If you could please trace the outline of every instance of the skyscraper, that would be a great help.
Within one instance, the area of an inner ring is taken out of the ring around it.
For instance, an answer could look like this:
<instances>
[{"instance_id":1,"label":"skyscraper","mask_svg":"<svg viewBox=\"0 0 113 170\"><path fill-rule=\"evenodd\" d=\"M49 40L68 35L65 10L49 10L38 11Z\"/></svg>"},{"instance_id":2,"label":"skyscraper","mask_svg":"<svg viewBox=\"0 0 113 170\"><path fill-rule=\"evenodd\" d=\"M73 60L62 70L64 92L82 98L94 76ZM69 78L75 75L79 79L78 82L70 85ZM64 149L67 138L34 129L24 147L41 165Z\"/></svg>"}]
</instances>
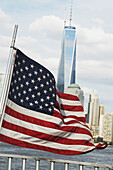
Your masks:
<instances>
[{"instance_id":1,"label":"skyscraper","mask_svg":"<svg viewBox=\"0 0 113 170\"><path fill-rule=\"evenodd\" d=\"M59 91L60 92L64 92L64 89L68 87L71 84L75 84L76 80L76 27L70 26L65 26L64 29L63 33L62 50L61 57L59 65L57 81L57 87Z\"/></svg>"}]
</instances>

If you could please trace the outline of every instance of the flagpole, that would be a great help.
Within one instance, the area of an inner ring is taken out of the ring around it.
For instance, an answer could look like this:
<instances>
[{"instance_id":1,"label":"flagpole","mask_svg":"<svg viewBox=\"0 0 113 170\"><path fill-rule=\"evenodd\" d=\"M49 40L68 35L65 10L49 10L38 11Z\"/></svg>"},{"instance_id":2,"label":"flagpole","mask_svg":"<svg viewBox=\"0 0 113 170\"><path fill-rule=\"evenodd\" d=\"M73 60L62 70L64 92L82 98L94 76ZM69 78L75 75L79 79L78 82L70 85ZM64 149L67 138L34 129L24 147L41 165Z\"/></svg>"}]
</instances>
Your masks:
<instances>
[{"instance_id":1,"label":"flagpole","mask_svg":"<svg viewBox=\"0 0 113 170\"><path fill-rule=\"evenodd\" d=\"M4 116L5 109L8 95L9 90L10 86L11 77L12 73L11 75L13 69L14 61L14 52L15 46L14 48L17 34L18 26L19 25L15 25L12 38L10 49L9 56L7 64L5 78L4 77L4 82L2 90L1 99L1 110L0 110L2 117L1 115L0 128L1 128L2 123Z\"/></svg>"}]
</instances>

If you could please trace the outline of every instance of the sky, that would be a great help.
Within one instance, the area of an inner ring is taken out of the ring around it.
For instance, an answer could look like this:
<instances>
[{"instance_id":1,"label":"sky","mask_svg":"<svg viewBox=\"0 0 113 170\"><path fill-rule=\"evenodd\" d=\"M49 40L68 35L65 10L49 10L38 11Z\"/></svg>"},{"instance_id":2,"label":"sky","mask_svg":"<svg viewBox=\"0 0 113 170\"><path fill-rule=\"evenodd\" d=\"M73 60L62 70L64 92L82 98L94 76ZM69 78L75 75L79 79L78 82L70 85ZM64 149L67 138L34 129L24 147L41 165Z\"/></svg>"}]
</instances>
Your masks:
<instances>
[{"instance_id":1,"label":"sky","mask_svg":"<svg viewBox=\"0 0 113 170\"><path fill-rule=\"evenodd\" d=\"M24 53L50 70L54 75L57 81L57 74L58 66L61 54L61 46L62 36L64 24L64 17L67 21L67 26L69 23L70 10L71 4L71 0L28 0L21 0L17 1L13 0L0 0L0 73L5 73L6 69L7 62L10 52L10 48L14 25L17 24L19 28L18 29L16 41L15 46L21 50ZM94 90L98 95L100 104L104 105L105 109L105 114L113 112L113 21L112 17L113 15L113 0L97 0L93 1L89 0L73 0L72 25L76 27L77 31L77 82L80 86L84 92L85 96L85 108L87 111L87 103L89 98L89 94Z\"/></svg>"}]
</instances>

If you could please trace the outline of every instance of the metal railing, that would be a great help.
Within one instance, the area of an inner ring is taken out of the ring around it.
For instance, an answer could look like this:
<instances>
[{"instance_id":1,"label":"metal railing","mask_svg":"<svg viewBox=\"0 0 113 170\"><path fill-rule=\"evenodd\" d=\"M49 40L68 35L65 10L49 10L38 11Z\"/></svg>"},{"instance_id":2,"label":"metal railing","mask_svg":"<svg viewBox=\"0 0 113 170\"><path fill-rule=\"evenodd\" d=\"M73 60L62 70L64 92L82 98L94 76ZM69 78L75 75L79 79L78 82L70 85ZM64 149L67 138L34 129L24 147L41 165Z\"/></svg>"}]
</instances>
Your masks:
<instances>
[{"instance_id":1,"label":"metal railing","mask_svg":"<svg viewBox=\"0 0 113 170\"><path fill-rule=\"evenodd\" d=\"M84 167L89 166L94 168L94 170L99 170L99 168L107 169L112 170L113 170L113 167L108 165L104 165L91 163L84 162L80 162L68 160L56 159L50 159L44 158L34 157L28 156L18 155L4 154L0 154L0 159L5 157L8 158L7 170L12 170L13 168L12 166L12 162L13 158L20 159L22 159L22 163L21 170L26 170L26 166L27 160L35 160L35 165L34 170L40 170L40 163L41 161L45 161L50 162L50 168L48 169L53 170L55 170L55 162L56 163L63 163L64 165L64 170L69 170L69 165L71 164L78 165L78 168L76 169L80 170L84 170L88 169ZM56 170L60 170L61 169L56 169ZM0 166L1 168L1 164Z\"/></svg>"}]
</instances>

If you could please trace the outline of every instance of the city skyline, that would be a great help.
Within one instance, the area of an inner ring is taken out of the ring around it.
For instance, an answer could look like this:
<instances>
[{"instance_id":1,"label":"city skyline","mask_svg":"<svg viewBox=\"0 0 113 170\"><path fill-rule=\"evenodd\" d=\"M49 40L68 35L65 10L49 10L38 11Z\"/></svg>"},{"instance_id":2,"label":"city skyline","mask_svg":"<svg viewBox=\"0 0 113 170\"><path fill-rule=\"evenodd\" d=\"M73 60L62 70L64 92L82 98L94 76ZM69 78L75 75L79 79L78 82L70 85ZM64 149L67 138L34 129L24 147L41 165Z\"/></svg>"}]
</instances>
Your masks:
<instances>
[{"instance_id":1,"label":"city skyline","mask_svg":"<svg viewBox=\"0 0 113 170\"><path fill-rule=\"evenodd\" d=\"M72 25L77 28L77 74L77 82L84 91L85 93L85 98L87 101L90 93L91 93L92 89L96 90L99 97L99 103L105 106L105 113L113 112L113 99L112 95L113 91L113 50L112 46L113 42L113 25L112 21L113 7L113 1L111 0L106 1L98 0L93 1L87 0L84 1L80 0L74 0L73 4ZM1 25L0 30L0 64L1 62L0 72L4 73L6 69L6 65L9 54L9 49L11 41L12 32L15 24L18 24L19 26L16 43L16 47L20 48L24 52L43 65L49 69L55 76L57 79L57 72L61 51L61 44L62 34L64 22L64 15L65 1L48 0L44 1L36 0L29 0L29 4L26 0L21 0L15 3L15 0L5 0L0 2L0 21ZM69 19L70 1L67 1L67 23L69 23Z\"/></svg>"}]
</instances>

